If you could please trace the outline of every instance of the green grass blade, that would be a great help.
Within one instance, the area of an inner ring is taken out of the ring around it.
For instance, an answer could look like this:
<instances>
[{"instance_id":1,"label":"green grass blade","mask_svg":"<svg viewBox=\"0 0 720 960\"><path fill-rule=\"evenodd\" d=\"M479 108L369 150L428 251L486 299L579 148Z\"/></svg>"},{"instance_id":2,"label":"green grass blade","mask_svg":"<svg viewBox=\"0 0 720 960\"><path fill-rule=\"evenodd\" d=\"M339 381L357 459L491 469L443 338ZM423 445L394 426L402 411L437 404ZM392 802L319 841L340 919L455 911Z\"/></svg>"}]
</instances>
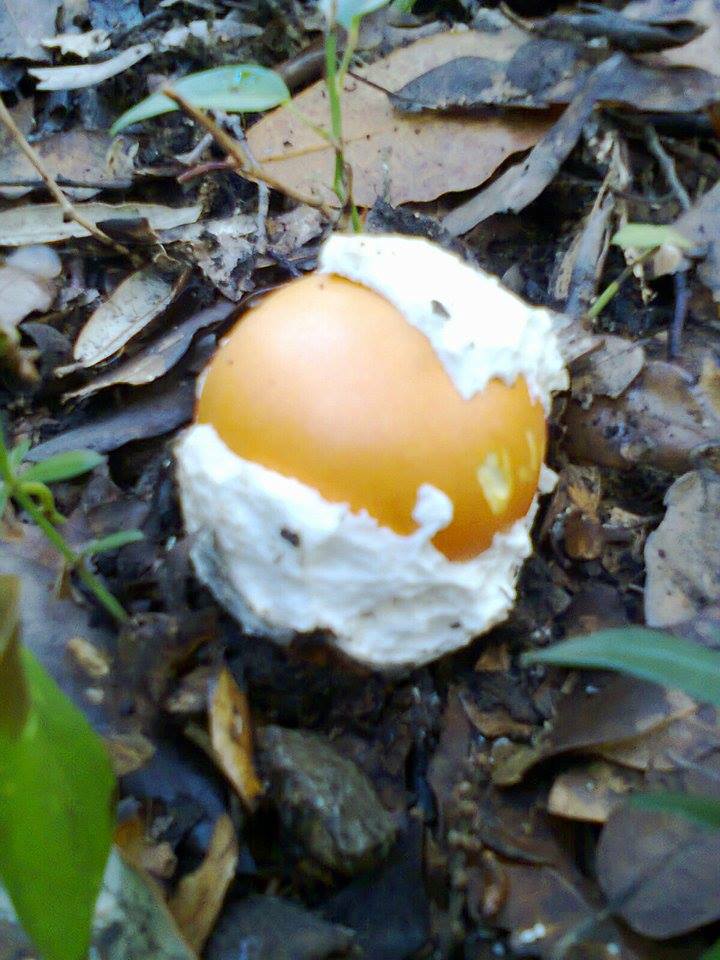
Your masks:
<instances>
[{"instance_id":1,"label":"green grass blade","mask_svg":"<svg viewBox=\"0 0 720 960\"><path fill-rule=\"evenodd\" d=\"M135 530L120 531L101 538L90 541L83 546L80 552L85 557L90 557L100 553L117 550L126 545L144 540L144 534L139 530Z\"/></svg>"},{"instance_id":2,"label":"green grass blade","mask_svg":"<svg viewBox=\"0 0 720 960\"><path fill-rule=\"evenodd\" d=\"M334 13L334 21L349 30L353 20L358 19L387 5L391 0L322 0L320 5L323 13L329 21Z\"/></svg>"},{"instance_id":3,"label":"green grass blade","mask_svg":"<svg viewBox=\"0 0 720 960\"><path fill-rule=\"evenodd\" d=\"M568 667L616 670L672 688L678 688L700 701L720 706L720 653L664 632L638 627L628 627L606 630L558 643L545 650L528 652L522 659L525 664L536 663Z\"/></svg>"},{"instance_id":4,"label":"green grass blade","mask_svg":"<svg viewBox=\"0 0 720 960\"><path fill-rule=\"evenodd\" d=\"M22 481L45 483L53 483L71 479L91 471L104 462L105 456L91 450L75 450L57 454L30 466L21 475Z\"/></svg>"},{"instance_id":5,"label":"green grass blade","mask_svg":"<svg viewBox=\"0 0 720 960\"><path fill-rule=\"evenodd\" d=\"M707 951L702 954L700 960L720 960L720 940L717 940Z\"/></svg>"},{"instance_id":6,"label":"green grass blade","mask_svg":"<svg viewBox=\"0 0 720 960\"><path fill-rule=\"evenodd\" d=\"M633 794L629 799L629 803L634 807L645 811L673 813L684 817L710 829L720 829L720 800L713 798L673 792L641 792Z\"/></svg>"},{"instance_id":7,"label":"green grass blade","mask_svg":"<svg viewBox=\"0 0 720 960\"><path fill-rule=\"evenodd\" d=\"M254 64L236 64L211 69L188 75L172 83L173 89L198 108L220 110L231 113L260 112L277 106L290 99L290 93L282 77L274 71ZM159 93L149 96L121 115L111 128L109 133L113 136L132 124L178 109L178 105L163 94Z\"/></svg>"}]
</instances>

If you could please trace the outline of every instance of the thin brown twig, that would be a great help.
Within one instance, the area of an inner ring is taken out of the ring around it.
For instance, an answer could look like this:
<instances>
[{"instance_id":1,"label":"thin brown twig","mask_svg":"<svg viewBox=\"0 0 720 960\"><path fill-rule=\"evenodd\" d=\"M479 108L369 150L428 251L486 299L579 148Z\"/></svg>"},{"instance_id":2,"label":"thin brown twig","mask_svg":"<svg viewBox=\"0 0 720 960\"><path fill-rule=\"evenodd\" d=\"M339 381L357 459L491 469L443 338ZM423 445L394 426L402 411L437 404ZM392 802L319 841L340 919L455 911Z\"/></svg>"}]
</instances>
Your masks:
<instances>
[{"instance_id":1,"label":"thin brown twig","mask_svg":"<svg viewBox=\"0 0 720 960\"><path fill-rule=\"evenodd\" d=\"M44 182L48 190L62 208L65 218L76 222L100 242L111 247L118 253L134 260L135 256L128 248L114 240L106 234L91 221L84 217L68 199L46 167L37 152L28 142L7 108L2 97L0 95L0 120L4 124L22 152L37 171Z\"/></svg>"},{"instance_id":2,"label":"thin brown twig","mask_svg":"<svg viewBox=\"0 0 720 960\"><path fill-rule=\"evenodd\" d=\"M170 86L165 85L161 92L176 103L192 119L213 136L214 140L228 156L236 170L248 179L262 182L295 200L318 209L329 219L335 219L337 212L318 199L294 190L276 179L259 165L250 161L241 144L223 129L207 114L196 107Z\"/></svg>"}]
</instances>

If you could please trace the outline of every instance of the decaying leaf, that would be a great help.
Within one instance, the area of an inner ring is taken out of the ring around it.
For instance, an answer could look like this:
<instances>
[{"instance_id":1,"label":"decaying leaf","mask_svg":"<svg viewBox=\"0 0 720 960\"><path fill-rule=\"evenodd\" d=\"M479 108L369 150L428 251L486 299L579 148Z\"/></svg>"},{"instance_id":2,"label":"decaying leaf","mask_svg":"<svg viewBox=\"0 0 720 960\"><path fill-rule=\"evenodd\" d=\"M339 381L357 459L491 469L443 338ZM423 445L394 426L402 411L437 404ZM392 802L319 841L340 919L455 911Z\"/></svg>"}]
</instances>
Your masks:
<instances>
[{"instance_id":1,"label":"decaying leaf","mask_svg":"<svg viewBox=\"0 0 720 960\"><path fill-rule=\"evenodd\" d=\"M152 44L142 43L124 50L112 58L92 64L41 68L30 68L28 72L38 80L37 89L49 91L72 90L94 86L122 72L137 63L152 52L153 48Z\"/></svg>"},{"instance_id":2,"label":"decaying leaf","mask_svg":"<svg viewBox=\"0 0 720 960\"><path fill-rule=\"evenodd\" d=\"M720 47L720 24L718 0L685 0L682 4L682 18L693 21L703 30L700 35L679 46L648 56L647 59L660 66L667 65L686 65L698 67L720 76L720 62L716 53ZM643 20L651 24L663 25L677 20L679 12L677 3L673 0L634 0L623 9L624 16L632 19Z\"/></svg>"},{"instance_id":3,"label":"decaying leaf","mask_svg":"<svg viewBox=\"0 0 720 960\"><path fill-rule=\"evenodd\" d=\"M49 61L49 55L42 45L43 38L50 36L55 32L55 24L59 0L39 0L29 3L25 0L1 0L0 5L0 59L25 59L42 62Z\"/></svg>"},{"instance_id":4,"label":"decaying leaf","mask_svg":"<svg viewBox=\"0 0 720 960\"><path fill-rule=\"evenodd\" d=\"M720 831L704 828L681 816L639 810L625 804L612 814L602 834L598 850L598 879L613 912L620 915L638 933L658 939L679 936L720 918Z\"/></svg>"},{"instance_id":5,"label":"decaying leaf","mask_svg":"<svg viewBox=\"0 0 720 960\"><path fill-rule=\"evenodd\" d=\"M561 773L556 777L548 797L548 810L551 814L573 820L595 823L605 823L613 809L626 797L629 792L641 785L641 779L637 774L605 761L598 760L585 766L575 767Z\"/></svg>"},{"instance_id":6,"label":"decaying leaf","mask_svg":"<svg viewBox=\"0 0 720 960\"><path fill-rule=\"evenodd\" d=\"M168 307L180 292L187 278L187 272L173 279L153 268L153 266L130 274L93 313L81 331L74 345L73 355L77 363L69 368L64 368L57 373L67 373L80 367L89 367L109 358L120 350L132 338L138 334Z\"/></svg>"},{"instance_id":7,"label":"decaying leaf","mask_svg":"<svg viewBox=\"0 0 720 960\"><path fill-rule=\"evenodd\" d=\"M555 176L577 141L583 128L598 103L623 104L638 110L664 112L683 112L702 109L720 101L720 80L704 71L687 67L664 71L639 63L620 53L615 53L593 70L559 120L533 149L525 161L509 169L488 187L444 217L443 226L455 236L465 233L493 214L508 211L518 212L539 196Z\"/></svg>"},{"instance_id":8,"label":"decaying leaf","mask_svg":"<svg viewBox=\"0 0 720 960\"><path fill-rule=\"evenodd\" d=\"M485 181L506 158L535 144L551 123L543 114L508 118L408 117L397 115L384 92L352 78L347 81L342 107L346 159L353 171L353 193L358 204L370 207L377 198L385 198L393 205L411 201L428 201L448 192L468 189ZM332 188L334 157L332 147L285 106L256 122L247 135L254 156L278 182L330 204L337 203ZM513 27L493 34L453 31L430 37L400 49L358 73L383 89L396 89L417 75L461 55L501 58L524 42L524 34ZM317 83L294 99L294 106L316 123L327 127L328 117L324 83Z\"/></svg>"},{"instance_id":9,"label":"decaying leaf","mask_svg":"<svg viewBox=\"0 0 720 960\"><path fill-rule=\"evenodd\" d=\"M157 879L170 879L175 872L177 865L177 858L170 844L166 841L157 842L150 837L146 829L147 824L139 815L122 821L115 830L115 845L120 850L125 861L138 871Z\"/></svg>"},{"instance_id":10,"label":"decaying leaf","mask_svg":"<svg viewBox=\"0 0 720 960\"><path fill-rule=\"evenodd\" d=\"M239 688L228 669L224 667L220 672L211 695L209 710L209 724L211 744L218 763L248 809L253 809L264 788L256 773L253 756L253 734L249 708L246 696Z\"/></svg>"},{"instance_id":11,"label":"decaying leaf","mask_svg":"<svg viewBox=\"0 0 720 960\"><path fill-rule=\"evenodd\" d=\"M693 468L693 452L702 445L716 444L720 431L720 418L700 383L696 383L681 367L661 361L649 361L618 400L597 397L588 409L573 401L568 406L565 418L567 433L566 448L571 460L624 469L641 463L678 474Z\"/></svg>"},{"instance_id":12,"label":"decaying leaf","mask_svg":"<svg viewBox=\"0 0 720 960\"><path fill-rule=\"evenodd\" d=\"M75 221L65 221L62 208L56 204L31 204L0 211L0 233L4 245L13 247L41 243L53 243L76 237L88 236L87 230ZM98 202L76 204L76 209L87 219L95 223L110 220L132 221L137 220L146 220L151 228L157 230L170 229L179 225L196 221L202 212L201 205L175 208L153 203L125 203L116 205Z\"/></svg>"},{"instance_id":13,"label":"decaying leaf","mask_svg":"<svg viewBox=\"0 0 720 960\"><path fill-rule=\"evenodd\" d=\"M69 33L57 34L42 41L42 46L48 49L58 49L61 55L73 54L81 59L86 59L90 56L107 50L111 44L110 37L107 30L95 29L81 33Z\"/></svg>"},{"instance_id":14,"label":"decaying leaf","mask_svg":"<svg viewBox=\"0 0 720 960\"><path fill-rule=\"evenodd\" d=\"M257 229L257 217L245 214L236 214L231 217L199 221L168 232L163 237L163 242L173 242L187 261L199 267L208 278L225 297L236 302L247 292L253 288L252 274L256 263L257 245L250 239Z\"/></svg>"},{"instance_id":15,"label":"decaying leaf","mask_svg":"<svg viewBox=\"0 0 720 960\"><path fill-rule=\"evenodd\" d=\"M572 386L572 396L584 403L596 396L604 396L616 399L627 389L644 367L645 361L645 352L641 344L619 337L607 335L603 338L598 348L579 359L573 367Z\"/></svg>"},{"instance_id":16,"label":"decaying leaf","mask_svg":"<svg viewBox=\"0 0 720 960\"><path fill-rule=\"evenodd\" d=\"M60 259L51 248L43 247L27 247L10 254L0 268L0 333L13 338L18 323L34 311L46 311L50 306L55 296L57 285L55 281L62 268Z\"/></svg>"},{"instance_id":17,"label":"decaying leaf","mask_svg":"<svg viewBox=\"0 0 720 960\"><path fill-rule=\"evenodd\" d=\"M667 492L665 499L667 511L659 527L649 536L645 550L647 575L645 591L645 619L650 626L668 626L689 620L720 599L720 476L710 471L689 472L676 480Z\"/></svg>"},{"instance_id":18,"label":"decaying leaf","mask_svg":"<svg viewBox=\"0 0 720 960\"><path fill-rule=\"evenodd\" d=\"M216 823L205 859L196 870L182 878L168 905L186 941L195 951L200 952L213 929L234 874L238 858L238 846L234 826L229 816L223 814Z\"/></svg>"},{"instance_id":19,"label":"decaying leaf","mask_svg":"<svg viewBox=\"0 0 720 960\"><path fill-rule=\"evenodd\" d=\"M222 322L236 309L236 305L226 300L221 300L217 305L201 311L176 324L157 340L144 347L133 357L102 374L94 377L84 386L64 394L65 399L84 397L118 384L142 385L152 382L169 371L187 351L196 333L203 328Z\"/></svg>"}]
</instances>

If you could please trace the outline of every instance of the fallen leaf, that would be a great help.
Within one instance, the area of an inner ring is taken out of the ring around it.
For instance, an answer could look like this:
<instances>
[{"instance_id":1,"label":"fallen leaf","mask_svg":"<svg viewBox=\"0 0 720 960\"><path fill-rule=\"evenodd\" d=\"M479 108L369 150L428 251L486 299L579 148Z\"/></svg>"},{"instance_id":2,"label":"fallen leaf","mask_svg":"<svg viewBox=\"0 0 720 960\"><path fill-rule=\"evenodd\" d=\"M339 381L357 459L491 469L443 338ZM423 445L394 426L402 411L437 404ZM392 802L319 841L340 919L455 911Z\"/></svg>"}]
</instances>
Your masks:
<instances>
[{"instance_id":1,"label":"fallen leaf","mask_svg":"<svg viewBox=\"0 0 720 960\"><path fill-rule=\"evenodd\" d=\"M156 341L143 348L133 357L111 369L106 373L94 377L84 386L64 394L64 399L84 397L118 384L127 384L138 386L150 383L167 373L187 351L196 333L200 330L223 321L237 309L237 305L227 300L221 300L217 305L198 312L173 326Z\"/></svg>"},{"instance_id":2,"label":"fallen leaf","mask_svg":"<svg viewBox=\"0 0 720 960\"><path fill-rule=\"evenodd\" d=\"M96 29L80 33L67 33L57 34L42 41L42 46L48 49L58 49L62 56L72 54L82 59L86 59L93 54L100 53L108 49L111 43L108 31L100 29Z\"/></svg>"},{"instance_id":3,"label":"fallen leaf","mask_svg":"<svg viewBox=\"0 0 720 960\"><path fill-rule=\"evenodd\" d=\"M134 440L156 437L171 432L192 419L195 402L194 383L173 383L125 403L119 410L98 417L35 446L28 454L28 460L39 460L58 452L83 448L104 452L115 450Z\"/></svg>"},{"instance_id":4,"label":"fallen leaf","mask_svg":"<svg viewBox=\"0 0 720 960\"><path fill-rule=\"evenodd\" d=\"M237 214L231 217L199 221L174 230L163 236L163 243L174 243L182 256L189 262L199 267L205 275L225 297L236 302L247 292L253 289L252 275L256 264L257 249L255 243L247 238L257 231L257 217L244 214Z\"/></svg>"},{"instance_id":5,"label":"fallen leaf","mask_svg":"<svg viewBox=\"0 0 720 960\"><path fill-rule=\"evenodd\" d=\"M645 352L642 345L620 337L607 335L602 340L598 348L576 361L572 369L571 391L574 398L585 404L595 396L605 396L616 399L627 389L644 367L645 361Z\"/></svg>"},{"instance_id":6,"label":"fallen leaf","mask_svg":"<svg viewBox=\"0 0 720 960\"><path fill-rule=\"evenodd\" d=\"M31 4L24 0L0 0L0 59L24 59L46 63L49 59L49 55L42 45L42 39L54 33L59 0L34 0Z\"/></svg>"},{"instance_id":7,"label":"fallen leaf","mask_svg":"<svg viewBox=\"0 0 720 960\"><path fill-rule=\"evenodd\" d=\"M601 835L597 857L598 879L613 912L619 915L638 933L658 939L680 936L720 918L720 831L700 827L690 819L672 814L638 810L625 803L611 815Z\"/></svg>"},{"instance_id":8,"label":"fallen leaf","mask_svg":"<svg viewBox=\"0 0 720 960\"><path fill-rule=\"evenodd\" d=\"M263 791L263 786L256 773L253 754L253 733L250 713L246 695L240 690L228 669L223 666L211 693L208 717L212 749L221 768L247 808L252 810Z\"/></svg>"},{"instance_id":9,"label":"fallen leaf","mask_svg":"<svg viewBox=\"0 0 720 960\"><path fill-rule=\"evenodd\" d=\"M530 147L543 135L551 122L543 114L510 118L408 117L396 115L385 93L350 77L342 98L345 156L352 169L354 198L361 206L371 206L377 198L385 198L393 205L411 201L428 201L450 191L465 190L484 182L507 157ZM332 188L335 152L292 111L300 110L316 124L328 126L328 110L322 81L294 98L293 108L282 107L257 122L248 132L248 142L254 156L278 182L330 204L337 203ZM420 73L462 55L501 57L524 42L524 35L514 27L492 34L469 31L452 31L430 37L400 49L357 73L385 89L399 87Z\"/></svg>"},{"instance_id":10,"label":"fallen leaf","mask_svg":"<svg viewBox=\"0 0 720 960\"><path fill-rule=\"evenodd\" d=\"M47 311L55 297L57 286L55 280L62 268L61 259L48 247L27 247L10 254L0 268L0 333L12 339L16 336L17 325L27 316L36 311Z\"/></svg>"},{"instance_id":11,"label":"fallen leaf","mask_svg":"<svg viewBox=\"0 0 720 960\"><path fill-rule=\"evenodd\" d=\"M0 212L0 232L5 246L23 246L31 244L59 242L74 237L88 237L87 230L75 221L66 221L61 207L55 203L18 206ZM114 219L124 221L147 220L151 228L157 230L169 229L196 221L202 212L201 205L175 208L153 203L125 203L116 205L97 202L76 204L75 209L91 222L96 223Z\"/></svg>"},{"instance_id":12,"label":"fallen leaf","mask_svg":"<svg viewBox=\"0 0 720 960\"><path fill-rule=\"evenodd\" d=\"M75 90L94 86L128 69L149 55L154 50L151 43L143 43L126 49L110 59L91 64L40 68L29 68L28 72L38 80L37 89L47 91Z\"/></svg>"},{"instance_id":13,"label":"fallen leaf","mask_svg":"<svg viewBox=\"0 0 720 960\"><path fill-rule=\"evenodd\" d=\"M552 815L583 822L598 823L605 823L613 809L634 789L638 788L642 783L641 777L614 764L599 760L584 766L576 767L561 773L555 778L548 797L547 808Z\"/></svg>"},{"instance_id":14,"label":"fallen leaf","mask_svg":"<svg viewBox=\"0 0 720 960\"><path fill-rule=\"evenodd\" d=\"M187 271L174 279L152 267L148 267L132 274L120 283L109 297L95 310L78 335L73 350L73 355L77 363L56 371L60 376L83 367L89 367L109 358L120 350L166 309L181 291L187 279Z\"/></svg>"},{"instance_id":15,"label":"fallen leaf","mask_svg":"<svg viewBox=\"0 0 720 960\"><path fill-rule=\"evenodd\" d=\"M710 471L700 471L686 474L676 480L665 495L666 514L658 528L648 538L645 549L645 558L647 574L644 599L645 619L649 626L669 626L691 619L720 599L720 476Z\"/></svg>"},{"instance_id":16,"label":"fallen leaf","mask_svg":"<svg viewBox=\"0 0 720 960\"><path fill-rule=\"evenodd\" d=\"M147 835L145 820L138 815L121 822L115 830L115 843L128 863L141 873L149 874L153 879L170 879L175 872L177 865L177 858L171 846L167 841L157 842Z\"/></svg>"},{"instance_id":17,"label":"fallen leaf","mask_svg":"<svg viewBox=\"0 0 720 960\"><path fill-rule=\"evenodd\" d=\"M648 61L659 66L670 65L687 65L697 67L720 76L720 63L718 59L717 52L720 47L720 5L717 0L684 0L682 7L683 17L696 23L705 30L699 36L680 46L647 57ZM675 0L635 0L624 7L623 14L627 18L644 20L650 23L663 24L678 19L678 8Z\"/></svg>"},{"instance_id":18,"label":"fallen leaf","mask_svg":"<svg viewBox=\"0 0 720 960\"><path fill-rule=\"evenodd\" d=\"M597 397L587 409L575 400L569 403L565 415L566 451L571 460L626 470L640 463L677 474L692 469L694 452L703 445L716 444L720 431L720 417L703 390L681 367L661 361L649 361L626 390L615 400Z\"/></svg>"},{"instance_id":19,"label":"fallen leaf","mask_svg":"<svg viewBox=\"0 0 720 960\"><path fill-rule=\"evenodd\" d=\"M518 212L534 201L553 179L576 143L585 124L599 103L624 104L636 110L652 112L685 112L702 109L720 101L720 81L704 71L688 67L662 70L638 63L620 52L611 56L592 71L562 116L535 146L525 161L510 168L485 189L449 213L443 220L443 226L454 236L462 235L493 214L507 211Z\"/></svg>"},{"instance_id":20,"label":"fallen leaf","mask_svg":"<svg viewBox=\"0 0 720 960\"><path fill-rule=\"evenodd\" d=\"M192 949L199 953L213 929L220 913L225 896L234 876L238 858L238 845L234 826L229 816L223 815L216 822L205 859L197 869L181 879L169 903L169 908L176 921L181 932Z\"/></svg>"}]
</instances>

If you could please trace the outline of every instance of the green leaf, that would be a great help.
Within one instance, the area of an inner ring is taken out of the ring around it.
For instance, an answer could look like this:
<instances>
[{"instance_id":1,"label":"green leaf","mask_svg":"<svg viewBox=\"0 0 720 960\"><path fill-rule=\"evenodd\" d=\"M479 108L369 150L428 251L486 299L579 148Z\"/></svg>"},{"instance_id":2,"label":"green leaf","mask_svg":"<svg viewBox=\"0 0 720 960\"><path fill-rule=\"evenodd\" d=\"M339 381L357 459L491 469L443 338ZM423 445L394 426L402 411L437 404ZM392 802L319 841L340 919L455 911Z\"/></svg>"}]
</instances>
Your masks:
<instances>
[{"instance_id":1,"label":"green leaf","mask_svg":"<svg viewBox=\"0 0 720 960\"><path fill-rule=\"evenodd\" d=\"M714 798L671 792L641 792L634 794L628 799L631 806L647 811L675 813L704 826L714 829L720 829L720 800Z\"/></svg>"},{"instance_id":2,"label":"green leaf","mask_svg":"<svg viewBox=\"0 0 720 960\"><path fill-rule=\"evenodd\" d=\"M18 577L10 575L0 575L0 735L17 735L22 729L27 719L29 707L29 694L20 655L19 637L20 597L20 582Z\"/></svg>"},{"instance_id":3,"label":"green leaf","mask_svg":"<svg viewBox=\"0 0 720 960\"><path fill-rule=\"evenodd\" d=\"M236 64L211 69L188 75L172 83L172 88L198 108L220 110L232 113L259 112L272 108L290 99L290 93L282 77L274 71L260 66L249 64ZM163 94L159 93L149 96L121 115L111 128L109 133L113 136L132 124L178 109L178 105Z\"/></svg>"},{"instance_id":4,"label":"green leaf","mask_svg":"<svg viewBox=\"0 0 720 960\"><path fill-rule=\"evenodd\" d=\"M11 468L13 471L17 471L32 445L29 439L21 439L13 448L10 452L8 457Z\"/></svg>"},{"instance_id":5,"label":"green leaf","mask_svg":"<svg viewBox=\"0 0 720 960\"><path fill-rule=\"evenodd\" d=\"M702 954L700 960L720 960L720 940L717 940L709 949Z\"/></svg>"},{"instance_id":6,"label":"green leaf","mask_svg":"<svg viewBox=\"0 0 720 960\"><path fill-rule=\"evenodd\" d=\"M387 5L391 0L320 0L319 7L329 23L337 22L348 31L354 19L358 19Z\"/></svg>"},{"instance_id":7,"label":"green leaf","mask_svg":"<svg viewBox=\"0 0 720 960\"><path fill-rule=\"evenodd\" d=\"M28 719L16 736L0 730L0 877L26 930L45 960L85 960L89 946L92 917L112 839L114 822L113 805L115 783L106 749L81 712L71 703L28 650L22 650L22 661L31 697Z\"/></svg>"},{"instance_id":8,"label":"green leaf","mask_svg":"<svg viewBox=\"0 0 720 960\"><path fill-rule=\"evenodd\" d=\"M52 483L72 479L94 469L105 461L104 456L92 450L76 450L56 454L29 467L21 474L21 479L25 481L45 483Z\"/></svg>"},{"instance_id":9,"label":"green leaf","mask_svg":"<svg viewBox=\"0 0 720 960\"><path fill-rule=\"evenodd\" d=\"M9 498L9 493L5 482L0 481L0 522L5 514L5 512Z\"/></svg>"},{"instance_id":10,"label":"green leaf","mask_svg":"<svg viewBox=\"0 0 720 960\"><path fill-rule=\"evenodd\" d=\"M139 530L129 530L127 531L119 531L108 536L90 541L82 547L81 552L83 556L88 557L95 555L99 553L117 550L124 546L144 539L144 534Z\"/></svg>"},{"instance_id":11,"label":"green leaf","mask_svg":"<svg viewBox=\"0 0 720 960\"><path fill-rule=\"evenodd\" d=\"M601 631L559 643L543 651L533 651L524 655L524 664L538 663L581 668L609 669L624 672L668 687L679 688L697 700L720 706L720 653L664 632L638 627L627 627Z\"/></svg>"},{"instance_id":12,"label":"green leaf","mask_svg":"<svg viewBox=\"0 0 720 960\"><path fill-rule=\"evenodd\" d=\"M624 249L631 248L642 250L646 250L665 245L672 245L684 250L691 250L695 245L672 226L636 223L627 223L613 236L612 242Z\"/></svg>"}]
</instances>

